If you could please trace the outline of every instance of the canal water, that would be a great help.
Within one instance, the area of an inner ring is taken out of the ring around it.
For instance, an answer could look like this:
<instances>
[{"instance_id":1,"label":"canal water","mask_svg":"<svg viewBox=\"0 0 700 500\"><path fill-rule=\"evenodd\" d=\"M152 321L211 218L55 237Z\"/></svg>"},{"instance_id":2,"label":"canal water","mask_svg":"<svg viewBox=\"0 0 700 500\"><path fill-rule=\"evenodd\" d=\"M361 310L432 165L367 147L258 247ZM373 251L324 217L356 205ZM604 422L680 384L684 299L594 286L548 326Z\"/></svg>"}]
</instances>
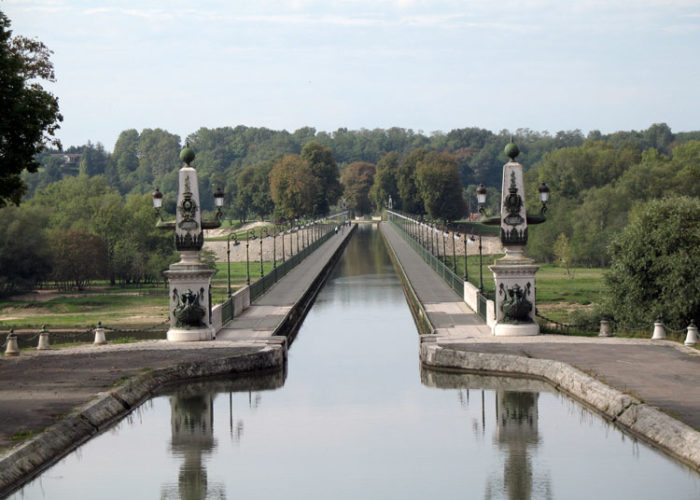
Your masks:
<instances>
[{"instance_id":1,"label":"canal water","mask_svg":"<svg viewBox=\"0 0 700 500\"><path fill-rule=\"evenodd\" d=\"M289 353L288 370L245 379L217 380L180 386L148 401L114 428L93 439L14 494L11 498L44 499L206 499L242 498L379 499L397 498L574 499L700 499L700 476L620 432L617 428L541 383L517 379L448 374L421 370L418 355L418 335L397 277L376 227L360 227L304 322Z\"/></svg>"}]
</instances>

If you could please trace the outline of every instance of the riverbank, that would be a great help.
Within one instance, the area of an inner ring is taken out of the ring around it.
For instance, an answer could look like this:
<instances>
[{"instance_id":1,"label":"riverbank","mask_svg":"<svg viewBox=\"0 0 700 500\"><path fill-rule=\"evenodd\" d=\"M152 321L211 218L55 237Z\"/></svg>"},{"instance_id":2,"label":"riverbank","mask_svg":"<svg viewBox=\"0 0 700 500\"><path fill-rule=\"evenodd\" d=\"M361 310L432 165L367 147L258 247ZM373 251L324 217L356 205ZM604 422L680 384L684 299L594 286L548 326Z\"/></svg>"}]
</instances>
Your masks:
<instances>
[{"instance_id":1,"label":"riverbank","mask_svg":"<svg viewBox=\"0 0 700 500\"><path fill-rule=\"evenodd\" d=\"M534 337L494 337L478 315L469 309L464 302L410 247L389 223L383 222L380 228L413 294L422 306L425 316L417 318L417 322L429 321L428 331L435 333L422 336L420 354L422 363L430 368L489 374L532 377L544 380L595 410L628 432L643 439L694 468L700 470L700 357L698 351L670 341L653 341L644 339L594 338L551 335L541 335Z\"/></svg>"}]
</instances>

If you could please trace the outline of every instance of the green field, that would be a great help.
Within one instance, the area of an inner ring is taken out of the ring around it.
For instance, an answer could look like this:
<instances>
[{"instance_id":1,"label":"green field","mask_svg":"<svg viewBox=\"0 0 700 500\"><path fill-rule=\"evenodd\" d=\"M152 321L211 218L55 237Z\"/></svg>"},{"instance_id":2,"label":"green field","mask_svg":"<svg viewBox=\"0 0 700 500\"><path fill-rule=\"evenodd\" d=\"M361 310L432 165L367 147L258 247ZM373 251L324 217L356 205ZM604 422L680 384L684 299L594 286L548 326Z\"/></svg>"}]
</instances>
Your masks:
<instances>
[{"instance_id":1,"label":"green field","mask_svg":"<svg viewBox=\"0 0 700 500\"><path fill-rule=\"evenodd\" d=\"M605 268L577 268L571 269L572 279L567 273L566 269L550 264L538 264L541 268L536 274L536 299L539 312L549 318L560 322L567 323L571 321L571 313L575 311L590 310L602 300L605 289L603 277ZM493 276L487 267L504 255L483 255L483 282L484 292L491 297L494 290L494 283ZM479 267L479 255L469 255L468 260L468 276L471 283L479 288L480 282ZM461 278L464 274L464 268L463 257L457 256L457 273ZM452 257L448 256L447 265L454 270Z\"/></svg>"}]
</instances>

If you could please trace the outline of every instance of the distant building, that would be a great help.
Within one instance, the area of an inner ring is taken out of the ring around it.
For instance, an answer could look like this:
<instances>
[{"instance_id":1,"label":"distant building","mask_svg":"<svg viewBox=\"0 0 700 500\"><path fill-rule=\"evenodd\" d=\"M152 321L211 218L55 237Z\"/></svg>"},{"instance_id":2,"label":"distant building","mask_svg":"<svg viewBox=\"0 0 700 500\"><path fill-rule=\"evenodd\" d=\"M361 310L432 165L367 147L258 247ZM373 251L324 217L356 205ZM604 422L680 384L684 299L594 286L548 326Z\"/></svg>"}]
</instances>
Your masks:
<instances>
[{"instance_id":1,"label":"distant building","mask_svg":"<svg viewBox=\"0 0 700 500\"><path fill-rule=\"evenodd\" d=\"M52 153L50 156L53 158L63 158L63 165L68 166L78 166L81 160L82 154L72 153Z\"/></svg>"}]
</instances>

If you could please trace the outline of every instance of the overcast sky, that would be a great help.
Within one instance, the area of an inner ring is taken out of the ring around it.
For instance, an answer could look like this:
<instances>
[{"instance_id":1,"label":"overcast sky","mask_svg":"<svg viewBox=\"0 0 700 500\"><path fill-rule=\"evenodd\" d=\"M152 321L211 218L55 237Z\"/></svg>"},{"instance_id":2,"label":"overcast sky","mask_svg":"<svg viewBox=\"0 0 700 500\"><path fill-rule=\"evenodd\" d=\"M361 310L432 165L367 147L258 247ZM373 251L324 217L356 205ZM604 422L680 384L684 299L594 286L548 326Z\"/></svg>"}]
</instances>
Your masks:
<instances>
[{"instance_id":1,"label":"overcast sky","mask_svg":"<svg viewBox=\"0 0 700 500\"><path fill-rule=\"evenodd\" d=\"M553 132L572 129L612 131L648 128L652 123L665 122L675 131L700 130L700 0L340 0L189 0L0 0L0 9L11 19L13 33L40 39L51 49L58 83L48 86L58 97L64 121L58 135L65 146L101 141L109 151L122 130L160 127L184 137L202 127L247 125L292 130L308 125L323 130L400 127L429 132L476 126L496 131L521 128Z\"/></svg>"}]
</instances>

